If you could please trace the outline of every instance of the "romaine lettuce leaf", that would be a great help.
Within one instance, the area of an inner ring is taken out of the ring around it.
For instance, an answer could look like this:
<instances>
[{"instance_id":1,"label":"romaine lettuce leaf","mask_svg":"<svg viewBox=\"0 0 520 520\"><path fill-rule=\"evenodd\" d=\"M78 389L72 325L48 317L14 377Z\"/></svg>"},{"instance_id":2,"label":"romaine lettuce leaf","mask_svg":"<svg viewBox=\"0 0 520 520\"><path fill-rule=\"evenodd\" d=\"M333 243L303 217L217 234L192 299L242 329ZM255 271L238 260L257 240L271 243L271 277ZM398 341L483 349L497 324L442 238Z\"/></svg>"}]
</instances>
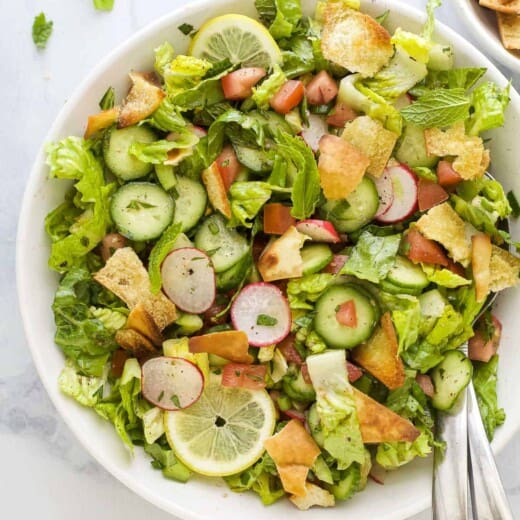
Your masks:
<instances>
[{"instance_id":1,"label":"romaine lettuce leaf","mask_svg":"<svg viewBox=\"0 0 520 520\"><path fill-rule=\"evenodd\" d=\"M65 367L62 370L58 379L58 384L61 392L71 397L84 406L93 407L99 400L99 395L102 390L107 377L86 376L79 373L76 366L71 359L67 359Z\"/></svg>"},{"instance_id":2,"label":"romaine lettuce leaf","mask_svg":"<svg viewBox=\"0 0 520 520\"><path fill-rule=\"evenodd\" d=\"M283 72L287 78L294 78L306 74L314 72L316 67L314 50L313 46L313 42L304 36L296 36L288 40L287 47L282 50L283 62Z\"/></svg>"},{"instance_id":3,"label":"romaine lettuce leaf","mask_svg":"<svg viewBox=\"0 0 520 520\"><path fill-rule=\"evenodd\" d=\"M277 40L284 38L288 38L292 35L301 19L302 15L300 0L255 0L255 4L260 18L265 25L268 26L271 35Z\"/></svg>"},{"instance_id":4,"label":"romaine lettuce leaf","mask_svg":"<svg viewBox=\"0 0 520 520\"><path fill-rule=\"evenodd\" d=\"M252 227L254 219L265 203L270 199L272 191L270 185L264 182L258 181L252 181L248 182L234 182L231 186L229 190L230 203L232 215L229 225L233 227L241 225L247 228Z\"/></svg>"},{"instance_id":5,"label":"romaine lettuce leaf","mask_svg":"<svg viewBox=\"0 0 520 520\"><path fill-rule=\"evenodd\" d=\"M466 91L470 89L486 72L487 68L454 68L456 69L437 71L429 71L424 81L409 91L414 96L419 97L430 91L438 89L448 89L461 88Z\"/></svg>"},{"instance_id":6,"label":"romaine lettuce leaf","mask_svg":"<svg viewBox=\"0 0 520 520\"><path fill-rule=\"evenodd\" d=\"M505 118L505 112L510 100L509 96L510 84L502 90L495 82L486 82L481 84L472 91L471 96L471 105L470 112L471 114L466 126L468 135L478 135L483 132L498 127L503 126Z\"/></svg>"},{"instance_id":7,"label":"romaine lettuce leaf","mask_svg":"<svg viewBox=\"0 0 520 520\"><path fill-rule=\"evenodd\" d=\"M333 280L335 276L325 273L317 273L290 280L287 285L287 292L289 303L291 309L307 309L311 310L314 308L313 303L316 302L321 295Z\"/></svg>"},{"instance_id":8,"label":"romaine lettuce leaf","mask_svg":"<svg viewBox=\"0 0 520 520\"><path fill-rule=\"evenodd\" d=\"M154 49L155 56L154 69L160 76L164 76L164 72L167 67L173 60L175 56L175 51L172 45L168 42L163 43Z\"/></svg>"},{"instance_id":9,"label":"romaine lettuce leaf","mask_svg":"<svg viewBox=\"0 0 520 520\"><path fill-rule=\"evenodd\" d=\"M429 264L422 264L423 271L429 281L442 287L453 288L471 284L471 280L462 277L448 269L446 269Z\"/></svg>"},{"instance_id":10,"label":"romaine lettuce leaf","mask_svg":"<svg viewBox=\"0 0 520 520\"><path fill-rule=\"evenodd\" d=\"M435 29L435 9L442 5L442 0L428 0L426 7L427 17L426 23L423 28L422 35L426 40L431 41L433 37L433 33Z\"/></svg>"},{"instance_id":11,"label":"romaine lettuce leaf","mask_svg":"<svg viewBox=\"0 0 520 520\"><path fill-rule=\"evenodd\" d=\"M431 46L431 41L417 34L411 32L405 31L401 28L397 28L394 33L391 39L391 43L400 48L414 60L424 64L428 63L429 59L429 53Z\"/></svg>"},{"instance_id":12,"label":"romaine lettuce leaf","mask_svg":"<svg viewBox=\"0 0 520 520\"><path fill-rule=\"evenodd\" d=\"M91 306L89 310L92 314L92 316L102 322L106 329L110 331L115 332L125 326L127 319L127 315L122 312L108 308L104 307L97 307Z\"/></svg>"},{"instance_id":13,"label":"romaine lettuce leaf","mask_svg":"<svg viewBox=\"0 0 520 520\"><path fill-rule=\"evenodd\" d=\"M138 124L148 124L164 132L180 132L186 129L188 123L181 114L179 108L172 103L167 96L162 102L157 109L148 119L144 120Z\"/></svg>"},{"instance_id":14,"label":"romaine lettuce leaf","mask_svg":"<svg viewBox=\"0 0 520 520\"><path fill-rule=\"evenodd\" d=\"M179 93L197 86L212 67L212 63L206 60L198 58L192 56L178 55L162 67L162 73L167 91L169 95L174 96ZM166 58L167 51L164 56L160 54L161 60ZM159 49L163 49L161 46Z\"/></svg>"},{"instance_id":15,"label":"romaine lettuce leaf","mask_svg":"<svg viewBox=\"0 0 520 520\"><path fill-rule=\"evenodd\" d=\"M253 87L253 93L251 98L256 104L259 109L265 110L269 109L269 101L271 98L281 87L285 83L287 79L283 71L279 65L275 64L271 73L268 78L263 81L258 87Z\"/></svg>"},{"instance_id":16,"label":"romaine lettuce leaf","mask_svg":"<svg viewBox=\"0 0 520 520\"><path fill-rule=\"evenodd\" d=\"M420 340L413 344L406 350L401 353L401 356L407 365L412 368L420 371L421 373L425 373L438 364L444 359L439 345L434 345L425 340Z\"/></svg>"},{"instance_id":17,"label":"romaine lettuce leaf","mask_svg":"<svg viewBox=\"0 0 520 520\"><path fill-rule=\"evenodd\" d=\"M160 140L150 143L135 142L130 145L128 152L142 162L154 164L163 164L168 158L168 152L175 149L184 149L193 147L199 142L199 138L194 132L184 129L181 131L177 132L175 138L165 139Z\"/></svg>"}]
</instances>

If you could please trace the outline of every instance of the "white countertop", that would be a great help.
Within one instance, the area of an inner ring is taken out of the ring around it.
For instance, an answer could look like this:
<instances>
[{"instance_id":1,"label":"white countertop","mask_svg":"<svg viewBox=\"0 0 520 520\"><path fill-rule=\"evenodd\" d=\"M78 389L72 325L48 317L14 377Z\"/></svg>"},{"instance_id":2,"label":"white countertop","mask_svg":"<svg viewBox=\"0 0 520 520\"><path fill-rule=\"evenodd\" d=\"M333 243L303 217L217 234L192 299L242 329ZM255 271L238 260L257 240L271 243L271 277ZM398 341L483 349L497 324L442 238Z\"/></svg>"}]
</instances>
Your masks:
<instances>
[{"instance_id":1,"label":"white countertop","mask_svg":"<svg viewBox=\"0 0 520 520\"><path fill-rule=\"evenodd\" d=\"M57 414L39 381L27 347L17 306L14 269L16 224L25 182L38 148L61 107L80 81L101 58L142 26L190 0L115 0L115 9L109 13L95 11L90 0L4 0L0 2L2 25L0 40L0 97L2 105L3 123L0 127L2 186L0 193L0 308L2 312L0 323L0 517L5 518L55 520L74 518L80 520L95 518L99 520L172 520L172 516L156 508L131 492L101 468L79 444ZM498 464L514 511L520 518L520 435L518 435L498 458ZM33 17L41 11L54 21L54 32L45 51L36 50L30 36ZM449 6L450 0L445 0L446 6L438 10L438 18L471 39ZM410 5L424 6L426 0L407 0ZM423 520L431 516L426 512L413 519Z\"/></svg>"}]
</instances>

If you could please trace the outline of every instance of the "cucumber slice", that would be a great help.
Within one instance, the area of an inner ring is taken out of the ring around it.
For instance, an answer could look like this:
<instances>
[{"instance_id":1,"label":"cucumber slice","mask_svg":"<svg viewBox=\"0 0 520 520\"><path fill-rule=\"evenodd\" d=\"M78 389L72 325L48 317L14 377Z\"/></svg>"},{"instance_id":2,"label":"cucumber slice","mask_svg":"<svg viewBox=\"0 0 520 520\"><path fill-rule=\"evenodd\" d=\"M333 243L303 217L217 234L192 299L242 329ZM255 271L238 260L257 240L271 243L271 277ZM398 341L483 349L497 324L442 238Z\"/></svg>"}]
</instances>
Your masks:
<instances>
[{"instance_id":1,"label":"cucumber slice","mask_svg":"<svg viewBox=\"0 0 520 520\"><path fill-rule=\"evenodd\" d=\"M388 274L386 280L395 285L401 287L420 291L429 285L429 281L420 266L414 264L406 258L402 256L397 256L395 264Z\"/></svg>"},{"instance_id":2,"label":"cucumber slice","mask_svg":"<svg viewBox=\"0 0 520 520\"><path fill-rule=\"evenodd\" d=\"M447 302L438 289L433 289L422 294L419 298L420 308L422 316L426 318L433 318L438 319L443 313Z\"/></svg>"},{"instance_id":3,"label":"cucumber slice","mask_svg":"<svg viewBox=\"0 0 520 520\"><path fill-rule=\"evenodd\" d=\"M327 245L319 243L321 244L309 244L304 246L301 251L301 255L303 262L303 275L313 274L318 272L330 263L333 257L333 253Z\"/></svg>"},{"instance_id":4,"label":"cucumber slice","mask_svg":"<svg viewBox=\"0 0 520 520\"><path fill-rule=\"evenodd\" d=\"M117 190L112 199L110 209L112 218L119 232L128 239L138 241L152 240L160 236L167 226L172 222L174 207L173 199L162 188L155 184L143 182L127 183Z\"/></svg>"},{"instance_id":5,"label":"cucumber slice","mask_svg":"<svg viewBox=\"0 0 520 520\"><path fill-rule=\"evenodd\" d=\"M306 383L300 370L292 365L288 373L283 377L282 386L283 391L288 397L294 401L305 403L310 403L316 401L316 394L312 384Z\"/></svg>"},{"instance_id":6,"label":"cucumber slice","mask_svg":"<svg viewBox=\"0 0 520 520\"><path fill-rule=\"evenodd\" d=\"M316 332L320 335L330 347L346 349L353 348L370 337L379 319L379 310L375 301L361 288L353 284L334 285L326 290L318 300L316 304L316 314L314 322ZM348 327L339 323L336 318L336 313L340 305L349 300L353 300L356 308L357 323L356 327Z\"/></svg>"},{"instance_id":7,"label":"cucumber slice","mask_svg":"<svg viewBox=\"0 0 520 520\"><path fill-rule=\"evenodd\" d=\"M175 186L177 182L173 167L174 166L161 164L155 164L155 171L159 182L165 191L169 191Z\"/></svg>"},{"instance_id":8,"label":"cucumber slice","mask_svg":"<svg viewBox=\"0 0 520 520\"><path fill-rule=\"evenodd\" d=\"M381 281L379 285L382 290L388 293L393 294L406 294L414 296L418 296L421 292L421 289L415 289L407 287L400 286L393 283L386 279Z\"/></svg>"},{"instance_id":9,"label":"cucumber slice","mask_svg":"<svg viewBox=\"0 0 520 520\"><path fill-rule=\"evenodd\" d=\"M103 152L106 165L117 177L125 181L134 180L143 177L152 171L153 165L139 160L128 152L131 145L136 142L149 143L156 141L158 136L150 129L144 126L131 126L123 129L114 129L107 133L104 141Z\"/></svg>"},{"instance_id":10,"label":"cucumber slice","mask_svg":"<svg viewBox=\"0 0 520 520\"><path fill-rule=\"evenodd\" d=\"M178 176L176 180L175 188L177 195L175 202L175 211L173 221L175 223L181 223L181 231L185 232L193 228L198 222L204 214L207 204L207 194L203 184L186 177Z\"/></svg>"},{"instance_id":11,"label":"cucumber slice","mask_svg":"<svg viewBox=\"0 0 520 520\"><path fill-rule=\"evenodd\" d=\"M457 399L461 393L467 386L472 378L473 368L471 361L459 350L452 350L446 354L444 360L431 371L431 377L435 388L435 392L432 398L432 405L439 410L448 411L453 407Z\"/></svg>"},{"instance_id":12,"label":"cucumber slice","mask_svg":"<svg viewBox=\"0 0 520 520\"><path fill-rule=\"evenodd\" d=\"M195 246L204 251L210 256L216 273L221 273L229 269L244 258L249 252L249 247L246 239L235 230L227 227L224 218L217 214L212 214L202 222L195 236Z\"/></svg>"},{"instance_id":13,"label":"cucumber slice","mask_svg":"<svg viewBox=\"0 0 520 520\"><path fill-rule=\"evenodd\" d=\"M238 160L242 165L256 172L270 172L272 168L272 161L270 155L266 152L262 150L234 144L233 146Z\"/></svg>"},{"instance_id":14,"label":"cucumber slice","mask_svg":"<svg viewBox=\"0 0 520 520\"><path fill-rule=\"evenodd\" d=\"M330 220L339 232L346 233L355 231L367 224L374 218L379 206L379 196L374 182L369 177L364 177L355 190L351 193L347 199L338 201L328 201L322 206L321 211L322 217L326 220Z\"/></svg>"},{"instance_id":15,"label":"cucumber slice","mask_svg":"<svg viewBox=\"0 0 520 520\"><path fill-rule=\"evenodd\" d=\"M310 432L313 438L319 447L323 448L325 441L325 436L322 430L320 419L317 409L317 406L315 402L310 408L307 415L307 421L309 426Z\"/></svg>"},{"instance_id":16,"label":"cucumber slice","mask_svg":"<svg viewBox=\"0 0 520 520\"><path fill-rule=\"evenodd\" d=\"M439 158L427 154L423 128L409 123L405 127L395 154L396 159L400 162L407 164L410 168L421 167L434 167Z\"/></svg>"}]
</instances>

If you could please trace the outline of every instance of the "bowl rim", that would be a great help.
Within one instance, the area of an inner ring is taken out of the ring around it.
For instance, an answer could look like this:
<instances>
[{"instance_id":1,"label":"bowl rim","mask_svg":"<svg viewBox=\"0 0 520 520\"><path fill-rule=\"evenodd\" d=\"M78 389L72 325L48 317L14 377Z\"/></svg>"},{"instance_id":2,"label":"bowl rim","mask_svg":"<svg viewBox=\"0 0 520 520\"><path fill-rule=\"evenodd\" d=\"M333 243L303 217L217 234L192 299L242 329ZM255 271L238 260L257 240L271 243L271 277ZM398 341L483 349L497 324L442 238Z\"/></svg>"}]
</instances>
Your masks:
<instances>
[{"instance_id":1,"label":"bowl rim","mask_svg":"<svg viewBox=\"0 0 520 520\"><path fill-rule=\"evenodd\" d=\"M496 36L487 25L483 23L476 13L476 9L487 9L478 4L475 0L455 0L455 7L459 12L459 16L463 21L467 28L473 30L480 28L483 32L479 37L479 44L483 45L487 51L492 55L492 57L515 73L520 72L520 56L516 56L507 50L503 45L499 37Z\"/></svg>"},{"instance_id":2,"label":"bowl rim","mask_svg":"<svg viewBox=\"0 0 520 520\"><path fill-rule=\"evenodd\" d=\"M26 339L40 379L56 410L86 451L106 470L114 477L139 496L156 506L183 519L196 520L207 520L201 515L151 491L134 480L125 469L119 467L105 458L101 450L97 450L94 443L67 413L65 407L59 399L55 381L46 375L44 354L37 348L39 339L31 329L29 306L27 303L31 288L26 284L22 275L24 259L24 242L23 237L28 235L32 202L37 193L38 178L45 169L45 144L56 138L59 130L71 115L71 108L83 97L85 92L94 84L110 64L115 63L128 52L128 48L141 41L144 45L148 38L163 27L170 26L181 18L203 12L205 7L212 5L221 0L197 0L174 9L152 21L120 43L94 66L74 90L72 94L61 108L45 137L37 153L26 184L19 215L16 242L16 279L18 303ZM475 46L446 24L435 20L435 30L458 49L477 56L483 67L506 80L504 76L490 60ZM425 19L425 12L400 0L383 0L394 5L396 10L420 21ZM431 505L429 496L425 496L413 504L401 509L400 513L408 517L428 509ZM498 453L520 429L520 422L492 443L493 452ZM512 88L510 94L520 109L520 95ZM372 3L378 0L363 0Z\"/></svg>"}]
</instances>

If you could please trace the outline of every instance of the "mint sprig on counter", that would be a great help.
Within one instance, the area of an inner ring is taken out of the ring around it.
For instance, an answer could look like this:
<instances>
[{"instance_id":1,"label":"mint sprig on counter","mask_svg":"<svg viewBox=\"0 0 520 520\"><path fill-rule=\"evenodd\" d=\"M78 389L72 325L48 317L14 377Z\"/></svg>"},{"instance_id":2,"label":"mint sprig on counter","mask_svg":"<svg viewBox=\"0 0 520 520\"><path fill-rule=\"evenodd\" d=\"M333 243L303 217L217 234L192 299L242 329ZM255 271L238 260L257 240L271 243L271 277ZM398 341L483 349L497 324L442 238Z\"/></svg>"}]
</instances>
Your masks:
<instances>
[{"instance_id":1,"label":"mint sprig on counter","mask_svg":"<svg viewBox=\"0 0 520 520\"><path fill-rule=\"evenodd\" d=\"M35 17L33 22L32 29L32 38L36 46L41 49L45 48L48 40L51 35L53 27L53 21L47 20L45 15L42 11L40 14Z\"/></svg>"}]
</instances>

